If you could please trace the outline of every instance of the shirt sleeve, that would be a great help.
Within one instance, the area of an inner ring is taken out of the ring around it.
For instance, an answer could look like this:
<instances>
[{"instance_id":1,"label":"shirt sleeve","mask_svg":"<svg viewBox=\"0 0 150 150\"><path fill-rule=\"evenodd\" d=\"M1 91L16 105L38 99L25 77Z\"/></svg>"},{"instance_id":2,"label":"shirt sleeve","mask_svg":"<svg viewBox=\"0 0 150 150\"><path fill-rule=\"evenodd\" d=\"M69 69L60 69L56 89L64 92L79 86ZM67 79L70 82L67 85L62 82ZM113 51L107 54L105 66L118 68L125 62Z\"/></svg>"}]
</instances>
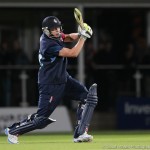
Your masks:
<instances>
[{"instance_id":1,"label":"shirt sleeve","mask_svg":"<svg viewBox=\"0 0 150 150\"><path fill-rule=\"evenodd\" d=\"M48 57L54 57L59 55L59 51L64 47L60 45L56 42L52 42L54 43L49 44L46 51L45 52L45 56Z\"/></svg>"}]
</instances>

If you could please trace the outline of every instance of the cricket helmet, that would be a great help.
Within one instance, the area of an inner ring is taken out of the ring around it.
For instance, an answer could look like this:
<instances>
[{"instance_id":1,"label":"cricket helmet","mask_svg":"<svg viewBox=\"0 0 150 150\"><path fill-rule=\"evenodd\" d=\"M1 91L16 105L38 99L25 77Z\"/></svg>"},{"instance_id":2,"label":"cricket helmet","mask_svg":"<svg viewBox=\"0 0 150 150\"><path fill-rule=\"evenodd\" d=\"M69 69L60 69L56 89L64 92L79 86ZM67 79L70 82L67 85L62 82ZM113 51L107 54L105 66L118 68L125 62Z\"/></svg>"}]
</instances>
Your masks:
<instances>
[{"instance_id":1,"label":"cricket helmet","mask_svg":"<svg viewBox=\"0 0 150 150\"><path fill-rule=\"evenodd\" d=\"M53 16L49 16L45 18L44 19L42 23L42 29L46 28L46 29L50 30L51 28L58 27L62 28L62 25L60 21L57 17Z\"/></svg>"}]
</instances>

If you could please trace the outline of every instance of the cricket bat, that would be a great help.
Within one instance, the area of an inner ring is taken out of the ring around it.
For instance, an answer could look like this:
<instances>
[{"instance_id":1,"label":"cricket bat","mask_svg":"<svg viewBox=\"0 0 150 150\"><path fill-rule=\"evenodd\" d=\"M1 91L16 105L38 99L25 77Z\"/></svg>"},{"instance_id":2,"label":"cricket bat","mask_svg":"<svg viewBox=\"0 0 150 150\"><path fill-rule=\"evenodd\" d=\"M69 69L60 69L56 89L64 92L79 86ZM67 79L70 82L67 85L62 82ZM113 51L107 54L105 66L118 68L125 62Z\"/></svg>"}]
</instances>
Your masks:
<instances>
[{"instance_id":1,"label":"cricket bat","mask_svg":"<svg viewBox=\"0 0 150 150\"><path fill-rule=\"evenodd\" d=\"M84 24L82 14L79 9L75 8L74 11L74 16L78 24L80 25L81 29L84 29Z\"/></svg>"}]
</instances>

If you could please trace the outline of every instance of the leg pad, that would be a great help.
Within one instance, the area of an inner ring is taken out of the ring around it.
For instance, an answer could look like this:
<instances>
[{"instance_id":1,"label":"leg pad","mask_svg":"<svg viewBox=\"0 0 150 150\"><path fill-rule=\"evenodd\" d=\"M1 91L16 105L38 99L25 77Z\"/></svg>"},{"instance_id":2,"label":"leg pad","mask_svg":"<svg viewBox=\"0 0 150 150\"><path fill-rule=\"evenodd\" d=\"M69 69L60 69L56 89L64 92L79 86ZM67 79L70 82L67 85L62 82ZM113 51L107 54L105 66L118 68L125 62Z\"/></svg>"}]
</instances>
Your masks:
<instances>
[{"instance_id":1,"label":"leg pad","mask_svg":"<svg viewBox=\"0 0 150 150\"><path fill-rule=\"evenodd\" d=\"M97 92L97 84L94 84L90 87L89 92L87 96L87 99L84 110L83 109L82 117L80 123L78 127L78 135L81 135L87 130L91 120L93 113L98 101Z\"/></svg>"}]
</instances>

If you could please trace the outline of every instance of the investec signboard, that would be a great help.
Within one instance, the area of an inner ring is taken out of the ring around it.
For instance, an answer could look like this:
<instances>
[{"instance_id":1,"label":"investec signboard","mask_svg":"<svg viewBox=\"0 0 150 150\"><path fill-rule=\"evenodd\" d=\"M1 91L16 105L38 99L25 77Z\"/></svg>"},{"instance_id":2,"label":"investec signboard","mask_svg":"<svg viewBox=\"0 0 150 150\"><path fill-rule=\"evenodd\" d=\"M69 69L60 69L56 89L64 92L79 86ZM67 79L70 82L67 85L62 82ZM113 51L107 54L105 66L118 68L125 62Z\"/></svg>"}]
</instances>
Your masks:
<instances>
[{"instance_id":1,"label":"investec signboard","mask_svg":"<svg viewBox=\"0 0 150 150\"><path fill-rule=\"evenodd\" d=\"M117 105L118 127L120 129L150 129L150 99L141 98L127 97L122 97L118 99Z\"/></svg>"}]
</instances>

